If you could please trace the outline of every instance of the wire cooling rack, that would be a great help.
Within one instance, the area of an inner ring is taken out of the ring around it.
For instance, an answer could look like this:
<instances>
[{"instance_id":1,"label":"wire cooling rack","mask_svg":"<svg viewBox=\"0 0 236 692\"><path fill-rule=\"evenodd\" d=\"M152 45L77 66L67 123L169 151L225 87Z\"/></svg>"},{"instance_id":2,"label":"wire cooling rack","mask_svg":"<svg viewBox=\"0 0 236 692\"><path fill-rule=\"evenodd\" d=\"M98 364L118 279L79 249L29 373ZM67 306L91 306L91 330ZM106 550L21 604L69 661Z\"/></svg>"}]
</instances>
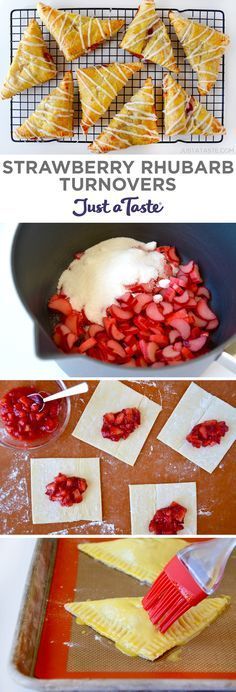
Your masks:
<instances>
[{"instance_id":1,"label":"wire cooling rack","mask_svg":"<svg viewBox=\"0 0 236 692\"><path fill-rule=\"evenodd\" d=\"M202 142L206 144L223 141L223 137L219 135L208 137L201 135L191 135L174 138L167 137L164 133L163 102L161 85L163 77L166 72L159 66L152 63L143 63L143 69L131 77L126 86L117 96L110 106L107 112L89 131L87 135L83 133L79 125L81 116L76 75L77 67L86 67L114 62L132 62L138 60L134 56L120 48L120 43L125 31L136 13L136 9L126 8L84 8L74 9L65 8L69 12L78 12L86 16L92 15L103 19L110 17L125 20L125 26L112 40L105 43L95 50L70 63L66 62L56 43L39 18L36 9L24 9L13 10L11 14L11 61L15 54L20 40L30 19L36 18L42 29L44 38L57 67L58 72L56 78L45 84L35 87L15 96L11 102L11 139L16 142L20 141L14 135L15 130L35 109L42 99L50 93L59 83L66 71L72 69L75 88L75 111L74 134L72 138L67 138L58 141L84 143L93 141L108 124L111 119L143 84L146 78L151 76L154 82L156 97L156 105L158 120L158 125L161 141L166 143L181 142ZM200 97L197 88L197 76L186 59L183 50L171 25L168 16L169 9L158 9L158 15L166 25L170 36L175 55L180 71L177 78L181 85L191 94L197 97L216 118L223 124L224 120L224 56L222 60L217 82L208 97ZM225 24L224 12L220 10L189 9L182 11L184 16L224 32Z\"/></svg>"}]
</instances>

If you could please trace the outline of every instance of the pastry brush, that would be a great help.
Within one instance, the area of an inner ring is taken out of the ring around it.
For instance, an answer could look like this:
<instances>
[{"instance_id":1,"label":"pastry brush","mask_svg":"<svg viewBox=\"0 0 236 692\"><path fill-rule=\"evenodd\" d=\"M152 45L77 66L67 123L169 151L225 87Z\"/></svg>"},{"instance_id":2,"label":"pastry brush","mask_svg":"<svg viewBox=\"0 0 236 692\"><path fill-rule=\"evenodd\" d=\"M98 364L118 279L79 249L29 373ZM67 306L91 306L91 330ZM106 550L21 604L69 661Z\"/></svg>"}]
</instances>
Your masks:
<instances>
[{"instance_id":1,"label":"pastry brush","mask_svg":"<svg viewBox=\"0 0 236 692\"><path fill-rule=\"evenodd\" d=\"M148 613L150 620L163 633L182 615L193 606L197 605L201 600L214 593L222 579L227 561L236 543L236 537L231 538L219 538L193 543L179 551L167 564L142 600L143 607Z\"/></svg>"}]
</instances>

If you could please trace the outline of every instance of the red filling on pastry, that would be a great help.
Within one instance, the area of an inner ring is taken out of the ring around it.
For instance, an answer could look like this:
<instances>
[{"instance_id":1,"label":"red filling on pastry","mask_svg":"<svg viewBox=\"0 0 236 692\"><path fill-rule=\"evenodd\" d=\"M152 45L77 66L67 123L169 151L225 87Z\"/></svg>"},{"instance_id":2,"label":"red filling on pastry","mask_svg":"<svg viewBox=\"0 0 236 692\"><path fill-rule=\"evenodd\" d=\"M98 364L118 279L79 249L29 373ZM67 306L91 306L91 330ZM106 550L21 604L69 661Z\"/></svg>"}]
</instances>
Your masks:
<instances>
[{"instance_id":1,"label":"red filling on pastry","mask_svg":"<svg viewBox=\"0 0 236 692\"><path fill-rule=\"evenodd\" d=\"M184 528L184 522L185 516L187 511L186 508L175 502L172 502L168 507L162 508L157 511L152 519L149 524L149 531L156 534L161 535L174 535Z\"/></svg>"},{"instance_id":2,"label":"red filling on pastry","mask_svg":"<svg viewBox=\"0 0 236 692\"><path fill-rule=\"evenodd\" d=\"M26 395L35 393L35 388L24 386L14 388L4 395L0 401L0 415L5 428L10 436L21 441L33 441L54 432L57 428L59 424L59 415L60 405L59 401L47 402L44 407L40 412L41 404L36 403ZM47 392L40 392L43 397L47 397Z\"/></svg>"},{"instance_id":3,"label":"red filling on pastry","mask_svg":"<svg viewBox=\"0 0 236 692\"><path fill-rule=\"evenodd\" d=\"M64 474L60 473L55 477L53 482L49 483L46 487L46 491L45 493L49 498L53 502L57 501L63 506L67 506L67 507L83 502L83 495L86 490L88 486L86 480L83 478L73 476L69 477Z\"/></svg>"},{"instance_id":4,"label":"red filling on pastry","mask_svg":"<svg viewBox=\"0 0 236 692\"><path fill-rule=\"evenodd\" d=\"M209 420L194 426L190 433L186 437L187 441L191 443L194 447L198 448L202 447L213 446L216 444L220 444L221 440L229 429L227 425L224 421Z\"/></svg>"},{"instance_id":5,"label":"red filling on pastry","mask_svg":"<svg viewBox=\"0 0 236 692\"><path fill-rule=\"evenodd\" d=\"M161 288L157 280L152 280L147 283L128 286L125 294L117 299L117 304L113 304L107 308L102 325L91 323L86 317L84 311L79 312L73 309L68 298L61 293L52 296L48 304L49 308L59 313L59 319L53 331L53 339L58 348L67 353L84 354L105 362L140 367L173 365L200 356L209 351L211 334L219 325L219 320L208 304L211 298L210 292L204 284L197 264L192 260L182 265L174 247L162 246L155 250L164 254L171 274L169 287ZM82 253L77 253L76 259L80 259ZM157 295L161 301L157 303Z\"/></svg>"},{"instance_id":6,"label":"red filling on pastry","mask_svg":"<svg viewBox=\"0 0 236 692\"><path fill-rule=\"evenodd\" d=\"M104 414L103 419L103 424L101 429L102 437L110 439L113 441L118 441L121 439L125 439L140 425L141 421L140 412L137 408L133 407L134 408L126 408L116 413L108 413Z\"/></svg>"}]
</instances>

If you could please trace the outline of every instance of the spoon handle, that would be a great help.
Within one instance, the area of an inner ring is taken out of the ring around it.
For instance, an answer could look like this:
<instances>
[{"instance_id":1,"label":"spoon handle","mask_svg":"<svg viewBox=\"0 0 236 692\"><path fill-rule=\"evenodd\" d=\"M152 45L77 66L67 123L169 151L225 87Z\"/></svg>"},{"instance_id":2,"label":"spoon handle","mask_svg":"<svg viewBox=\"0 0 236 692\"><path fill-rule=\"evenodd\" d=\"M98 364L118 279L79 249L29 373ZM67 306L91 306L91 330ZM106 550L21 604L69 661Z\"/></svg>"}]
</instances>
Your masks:
<instances>
[{"instance_id":1,"label":"spoon handle","mask_svg":"<svg viewBox=\"0 0 236 692\"><path fill-rule=\"evenodd\" d=\"M68 396L75 396L73 395L84 393L88 391L88 387L87 383L83 382L76 385L61 391L55 393L44 398L43 397L43 402L46 403L46 402L55 400L67 397Z\"/></svg>"}]
</instances>

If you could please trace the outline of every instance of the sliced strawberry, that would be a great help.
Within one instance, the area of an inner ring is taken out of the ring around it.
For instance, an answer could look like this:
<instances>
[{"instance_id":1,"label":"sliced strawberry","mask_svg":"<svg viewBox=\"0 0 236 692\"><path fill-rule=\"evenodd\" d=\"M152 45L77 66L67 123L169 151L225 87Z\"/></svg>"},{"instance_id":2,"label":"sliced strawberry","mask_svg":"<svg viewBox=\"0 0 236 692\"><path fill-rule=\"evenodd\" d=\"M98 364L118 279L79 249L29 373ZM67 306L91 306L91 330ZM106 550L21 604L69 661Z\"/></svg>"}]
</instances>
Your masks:
<instances>
[{"instance_id":1,"label":"sliced strawberry","mask_svg":"<svg viewBox=\"0 0 236 692\"><path fill-rule=\"evenodd\" d=\"M61 295L55 295L49 300L48 305L49 308L62 313L65 315L69 315L72 311L72 307L68 299L65 297Z\"/></svg>"},{"instance_id":2,"label":"sliced strawberry","mask_svg":"<svg viewBox=\"0 0 236 692\"><path fill-rule=\"evenodd\" d=\"M222 436L224 437L229 428L224 421L208 420L194 426L190 433L186 437L187 441L191 443L194 447L198 448L210 446L214 446L216 444L220 444Z\"/></svg>"},{"instance_id":3,"label":"sliced strawberry","mask_svg":"<svg viewBox=\"0 0 236 692\"><path fill-rule=\"evenodd\" d=\"M45 493L49 498L53 502L58 501L62 506L66 506L68 507L82 502L84 493L88 487L85 479L83 478L73 476L68 478L65 474L58 473L53 482L47 484Z\"/></svg>"},{"instance_id":4,"label":"sliced strawberry","mask_svg":"<svg viewBox=\"0 0 236 692\"><path fill-rule=\"evenodd\" d=\"M103 423L102 427L101 432L104 438L110 439L113 441L118 441L121 439L125 439L140 425L141 421L140 411L136 408L126 408L116 413L110 413L104 414L103 419Z\"/></svg>"},{"instance_id":5,"label":"sliced strawberry","mask_svg":"<svg viewBox=\"0 0 236 692\"><path fill-rule=\"evenodd\" d=\"M176 535L180 531L184 529L184 522L187 509L176 502L172 502L169 506L157 510L153 518L149 524L149 531L158 535Z\"/></svg>"}]
</instances>

